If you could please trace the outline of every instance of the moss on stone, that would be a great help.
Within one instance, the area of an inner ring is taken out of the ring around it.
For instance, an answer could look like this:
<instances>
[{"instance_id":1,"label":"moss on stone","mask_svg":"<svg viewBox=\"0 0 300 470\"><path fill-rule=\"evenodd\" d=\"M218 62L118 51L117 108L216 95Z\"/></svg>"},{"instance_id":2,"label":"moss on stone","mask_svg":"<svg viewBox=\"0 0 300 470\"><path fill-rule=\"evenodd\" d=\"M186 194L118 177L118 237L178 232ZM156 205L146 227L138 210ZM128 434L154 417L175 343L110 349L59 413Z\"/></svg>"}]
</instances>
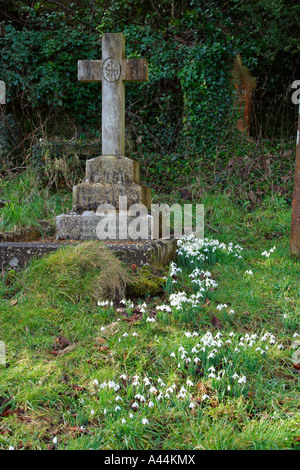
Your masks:
<instances>
[{"instance_id":1,"label":"moss on stone","mask_svg":"<svg viewBox=\"0 0 300 470\"><path fill-rule=\"evenodd\" d=\"M135 271L133 280L127 284L126 294L129 298L136 297L144 297L148 295L155 296L161 294L163 291L165 280L160 274L162 273L153 273L149 267L143 267L136 271Z\"/></svg>"}]
</instances>

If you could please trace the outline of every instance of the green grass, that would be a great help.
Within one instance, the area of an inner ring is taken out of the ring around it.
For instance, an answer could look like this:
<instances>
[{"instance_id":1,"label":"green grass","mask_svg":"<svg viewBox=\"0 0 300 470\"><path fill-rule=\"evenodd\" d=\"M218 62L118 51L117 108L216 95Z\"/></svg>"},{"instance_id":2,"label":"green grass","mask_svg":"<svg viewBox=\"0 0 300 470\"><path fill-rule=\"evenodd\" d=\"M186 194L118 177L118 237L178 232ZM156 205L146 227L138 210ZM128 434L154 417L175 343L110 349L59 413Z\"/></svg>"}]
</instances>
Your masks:
<instances>
[{"instance_id":1,"label":"green grass","mask_svg":"<svg viewBox=\"0 0 300 470\"><path fill-rule=\"evenodd\" d=\"M59 192L54 192L42 185L38 173L34 171L26 171L14 178L0 180L0 198L8 203L4 207L0 208L0 232L24 229L30 227L36 227L43 228L41 221L45 220L54 226L54 222L55 216L65 212L71 208L71 191Z\"/></svg>"},{"instance_id":2,"label":"green grass","mask_svg":"<svg viewBox=\"0 0 300 470\"><path fill-rule=\"evenodd\" d=\"M220 250L213 264L204 263L203 269L208 270L219 286L206 292L210 302L205 299L192 309L186 302L182 311L160 312L155 309L159 305L170 305L168 291L154 297L134 299L134 305L140 304L141 313L138 317L129 305L120 304L112 292L101 290L103 264L96 264L92 244L82 257L74 254L75 247L35 262L22 274L7 273L3 276L0 287L0 339L5 342L7 364L0 366L0 448L41 449L195 449L223 450L300 449L299 371L292 364L294 334L300 334L300 263L289 256L290 209L280 200L270 198L252 212L246 212L230 201L227 195L204 196L202 202L206 207L207 227L205 236L243 247L241 259ZM177 266L183 270L172 277L172 293L185 292L188 297L195 292L189 276L193 269L189 261L182 267L178 259ZM98 306L97 300L100 296L114 299L114 305ZM263 250L269 251L275 244L276 248L269 258L262 255ZM108 387L112 380L121 388ZM137 401L138 409L131 407ZM222 345L213 344L221 339Z\"/></svg>"}]
</instances>

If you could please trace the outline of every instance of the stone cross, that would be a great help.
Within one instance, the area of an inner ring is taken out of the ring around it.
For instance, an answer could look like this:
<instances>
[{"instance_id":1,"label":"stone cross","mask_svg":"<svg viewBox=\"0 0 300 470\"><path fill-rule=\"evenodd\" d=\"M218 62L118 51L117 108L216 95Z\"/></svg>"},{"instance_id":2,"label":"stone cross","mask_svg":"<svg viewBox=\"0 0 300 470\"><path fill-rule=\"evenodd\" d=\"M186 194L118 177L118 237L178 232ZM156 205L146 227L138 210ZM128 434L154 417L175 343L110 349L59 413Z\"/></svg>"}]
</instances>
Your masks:
<instances>
[{"instance_id":1,"label":"stone cross","mask_svg":"<svg viewBox=\"0 0 300 470\"><path fill-rule=\"evenodd\" d=\"M125 59L125 41L123 33L107 33L102 35L102 60L82 60L78 61L78 80L87 83L102 81L102 155L117 156L125 155L125 81L148 81L148 65L146 59Z\"/></svg>"}]
</instances>

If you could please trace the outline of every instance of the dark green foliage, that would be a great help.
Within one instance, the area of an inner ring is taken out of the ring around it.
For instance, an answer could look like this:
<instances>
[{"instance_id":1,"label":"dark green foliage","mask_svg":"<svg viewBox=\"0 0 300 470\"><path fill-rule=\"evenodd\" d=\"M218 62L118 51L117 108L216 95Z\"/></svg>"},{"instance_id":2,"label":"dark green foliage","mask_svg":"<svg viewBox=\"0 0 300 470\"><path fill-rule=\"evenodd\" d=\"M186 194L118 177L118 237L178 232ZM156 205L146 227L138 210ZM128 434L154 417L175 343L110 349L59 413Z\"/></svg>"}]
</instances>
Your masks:
<instances>
[{"instance_id":1,"label":"dark green foliage","mask_svg":"<svg viewBox=\"0 0 300 470\"><path fill-rule=\"evenodd\" d=\"M1 78L7 82L8 103L7 108L22 125L24 146L28 148L40 137L57 135L63 138L101 139L101 84L86 84L77 82L77 60L82 59L101 59L101 35L105 32L124 32L126 39L126 54L127 58L146 57L149 63L149 83L128 84L126 94L126 112L127 154L143 162L144 177L159 185L194 183L200 167L209 172L217 165L226 166L231 157L232 150L237 151L236 141L242 148L241 135L236 132L236 114L231 80L232 60L238 52L257 80L251 132L254 137L294 136L297 109L289 97L289 87L297 75L299 68L299 6L296 2L256 0L222 2L215 0L200 2L181 0L177 2L163 1L121 1L104 3L100 1L40 2L12 1L3 3L3 17L6 27L6 37L1 39Z\"/></svg>"}]
</instances>

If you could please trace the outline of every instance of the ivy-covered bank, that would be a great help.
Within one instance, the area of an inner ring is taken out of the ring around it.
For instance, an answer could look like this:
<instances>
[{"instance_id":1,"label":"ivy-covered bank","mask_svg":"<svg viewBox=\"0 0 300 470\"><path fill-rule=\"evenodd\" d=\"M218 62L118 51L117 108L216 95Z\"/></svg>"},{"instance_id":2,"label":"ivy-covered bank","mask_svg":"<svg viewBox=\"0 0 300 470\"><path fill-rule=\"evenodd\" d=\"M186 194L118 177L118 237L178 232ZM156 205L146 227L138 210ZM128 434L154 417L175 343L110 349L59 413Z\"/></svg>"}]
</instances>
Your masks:
<instances>
[{"instance_id":1,"label":"ivy-covered bank","mask_svg":"<svg viewBox=\"0 0 300 470\"><path fill-rule=\"evenodd\" d=\"M227 162L237 141L241 144L241 135L236 133L236 111L231 77L233 60L238 52L257 80L252 128L257 137L263 133L272 138L275 134L289 136L294 133L296 111L287 93L288 88L297 74L299 23L299 5L295 2L276 1L271 3L264 0L246 1L237 0L224 4L216 0L201 2L186 1L172 2L123 1L103 3L99 1L75 1L69 5L58 2L33 2L12 0L7 2L0 2L3 7L1 21L5 23L6 35L1 40L1 78L7 82L7 111L19 123L20 143L14 155L16 161L24 160L23 149L28 149L41 138L55 137L88 141L100 138L101 106L101 84L85 84L77 82L77 60L101 58L101 35L105 32L124 32L126 39L126 54L127 58L146 57L149 63L149 82L126 87L126 108L127 152L144 163L146 178L156 171L159 177L168 173L172 180L191 171L191 163L215 165L215 158Z\"/></svg>"}]
</instances>

